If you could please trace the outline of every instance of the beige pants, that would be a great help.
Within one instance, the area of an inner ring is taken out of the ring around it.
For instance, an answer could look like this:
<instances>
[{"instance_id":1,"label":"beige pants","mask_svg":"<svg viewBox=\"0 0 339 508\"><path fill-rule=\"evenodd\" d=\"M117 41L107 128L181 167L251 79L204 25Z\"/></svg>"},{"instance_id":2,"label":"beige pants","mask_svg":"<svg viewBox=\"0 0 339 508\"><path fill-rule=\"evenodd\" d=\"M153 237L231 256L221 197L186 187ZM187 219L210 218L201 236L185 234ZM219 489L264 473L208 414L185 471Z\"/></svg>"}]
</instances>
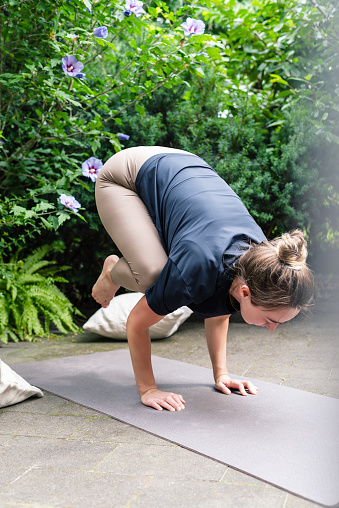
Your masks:
<instances>
[{"instance_id":1,"label":"beige pants","mask_svg":"<svg viewBox=\"0 0 339 508\"><path fill-rule=\"evenodd\" d=\"M167 261L167 255L162 246L158 233L145 205L137 194L135 183L138 172L142 165L152 156L159 153L189 153L180 150L156 146L131 147L114 155L105 163L98 176L95 189L97 209L103 225L123 256L113 268L111 274L113 283L133 291L143 292L155 282Z\"/></svg>"}]
</instances>

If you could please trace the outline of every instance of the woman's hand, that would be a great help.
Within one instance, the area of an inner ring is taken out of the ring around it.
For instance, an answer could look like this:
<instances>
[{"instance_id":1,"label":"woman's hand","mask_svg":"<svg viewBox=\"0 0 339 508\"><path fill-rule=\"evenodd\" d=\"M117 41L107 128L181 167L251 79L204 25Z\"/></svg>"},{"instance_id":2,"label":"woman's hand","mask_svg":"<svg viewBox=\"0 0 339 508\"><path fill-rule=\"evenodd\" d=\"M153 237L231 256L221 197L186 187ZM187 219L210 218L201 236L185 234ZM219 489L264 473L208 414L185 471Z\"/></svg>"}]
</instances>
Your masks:
<instances>
[{"instance_id":1,"label":"woman's hand","mask_svg":"<svg viewBox=\"0 0 339 508\"><path fill-rule=\"evenodd\" d=\"M152 407L160 411L164 408L170 411L179 411L185 408L184 404L185 402L181 395L170 392L166 392L159 390L155 388L151 388L141 395L141 401L144 405Z\"/></svg>"},{"instance_id":2,"label":"woman's hand","mask_svg":"<svg viewBox=\"0 0 339 508\"><path fill-rule=\"evenodd\" d=\"M249 394L245 391L245 387L251 394L256 395L258 391L258 388L254 386L251 381L242 381L230 378L228 375L224 374L225 375L218 376L215 382L215 389L216 389L226 394L231 394L231 388L236 389L240 391L241 395L246 396Z\"/></svg>"}]
</instances>

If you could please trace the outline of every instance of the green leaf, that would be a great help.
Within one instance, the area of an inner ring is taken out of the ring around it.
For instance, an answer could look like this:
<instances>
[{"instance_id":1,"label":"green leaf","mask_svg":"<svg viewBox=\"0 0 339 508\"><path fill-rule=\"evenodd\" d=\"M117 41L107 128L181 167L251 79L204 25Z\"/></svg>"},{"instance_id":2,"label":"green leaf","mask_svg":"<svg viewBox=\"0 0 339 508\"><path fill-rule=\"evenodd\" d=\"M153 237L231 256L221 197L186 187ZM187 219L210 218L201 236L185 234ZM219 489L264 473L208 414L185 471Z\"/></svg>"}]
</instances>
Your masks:
<instances>
[{"instance_id":1,"label":"green leaf","mask_svg":"<svg viewBox=\"0 0 339 508\"><path fill-rule=\"evenodd\" d=\"M137 104L135 104L135 108L136 114L137 112L140 116L144 116L145 114L145 107L140 105L140 104L135 103Z\"/></svg>"},{"instance_id":2,"label":"green leaf","mask_svg":"<svg viewBox=\"0 0 339 508\"><path fill-rule=\"evenodd\" d=\"M27 210L24 217L24 220L26 220L30 218L35 217L37 216L35 212L36 211L31 210Z\"/></svg>"},{"instance_id":3,"label":"green leaf","mask_svg":"<svg viewBox=\"0 0 339 508\"><path fill-rule=\"evenodd\" d=\"M158 17L158 11L157 9L152 7L148 7L148 9L147 10L150 15L156 18Z\"/></svg>"},{"instance_id":4,"label":"green leaf","mask_svg":"<svg viewBox=\"0 0 339 508\"><path fill-rule=\"evenodd\" d=\"M88 0L82 0L82 1L89 10L92 10L92 6L90 1Z\"/></svg>"},{"instance_id":5,"label":"green leaf","mask_svg":"<svg viewBox=\"0 0 339 508\"><path fill-rule=\"evenodd\" d=\"M39 217L39 218L41 221L45 226L48 230L53 230L53 227L50 222L49 222L43 217Z\"/></svg>"},{"instance_id":6,"label":"green leaf","mask_svg":"<svg viewBox=\"0 0 339 508\"><path fill-rule=\"evenodd\" d=\"M271 78L270 82L272 83L276 83L275 82L289 86L289 83L280 76L276 74L270 74Z\"/></svg>"},{"instance_id":7,"label":"green leaf","mask_svg":"<svg viewBox=\"0 0 339 508\"><path fill-rule=\"evenodd\" d=\"M115 45L111 42L106 40L107 39L100 39L105 43L103 44L115 50L115 51L119 51L118 50Z\"/></svg>"},{"instance_id":8,"label":"green leaf","mask_svg":"<svg viewBox=\"0 0 339 508\"><path fill-rule=\"evenodd\" d=\"M129 41L130 46L136 50L138 49L138 47L134 39L132 37Z\"/></svg>"},{"instance_id":9,"label":"green leaf","mask_svg":"<svg viewBox=\"0 0 339 508\"><path fill-rule=\"evenodd\" d=\"M50 64L51 68L52 68L58 65L61 65L62 62L60 57L58 58L53 58L50 60Z\"/></svg>"},{"instance_id":10,"label":"green leaf","mask_svg":"<svg viewBox=\"0 0 339 508\"><path fill-rule=\"evenodd\" d=\"M195 73L200 76L203 77L205 77L205 74L202 68L203 67L198 66L200 67L196 67L195 69Z\"/></svg>"},{"instance_id":11,"label":"green leaf","mask_svg":"<svg viewBox=\"0 0 339 508\"><path fill-rule=\"evenodd\" d=\"M73 99L70 95L60 90L55 90L53 94L60 98L72 103L72 104L76 106L81 107L81 104Z\"/></svg>"},{"instance_id":12,"label":"green leaf","mask_svg":"<svg viewBox=\"0 0 339 508\"><path fill-rule=\"evenodd\" d=\"M35 206L35 212L45 211L48 210L56 208L54 207L56 206L50 203L44 202L40 202L39 204Z\"/></svg>"},{"instance_id":13,"label":"green leaf","mask_svg":"<svg viewBox=\"0 0 339 508\"><path fill-rule=\"evenodd\" d=\"M63 212L58 212L57 217L58 215L58 226L61 226L65 221L70 219L70 215L66 212L62 211Z\"/></svg>"},{"instance_id":14,"label":"green leaf","mask_svg":"<svg viewBox=\"0 0 339 508\"><path fill-rule=\"evenodd\" d=\"M90 144L91 146L92 152L95 153L97 149L101 147L101 144L99 139L98 138L94 138L96 139L91 140Z\"/></svg>"},{"instance_id":15,"label":"green leaf","mask_svg":"<svg viewBox=\"0 0 339 508\"><path fill-rule=\"evenodd\" d=\"M49 215L48 221L54 230L57 230L59 226L59 223L57 217L53 215L51 215L50 217Z\"/></svg>"},{"instance_id":16,"label":"green leaf","mask_svg":"<svg viewBox=\"0 0 339 508\"><path fill-rule=\"evenodd\" d=\"M283 125L284 124L284 120L282 119L283 120L278 120L267 125L267 127L271 127L279 125Z\"/></svg>"},{"instance_id":17,"label":"green leaf","mask_svg":"<svg viewBox=\"0 0 339 508\"><path fill-rule=\"evenodd\" d=\"M26 209L20 206L16 205L12 208L12 214L16 216L21 214L26 213Z\"/></svg>"},{"instance_id":18,"label":"green leaf","mask_svg":"<svg viewBox=\"0 0 339 508\"><path fill-rule=\"evenodd\" d=\"M205 50L209 57L216 59L218 59L220 56L220 49L216 47L207 47Z\"/></svg>"},{"instance_id":19,"label":"green leaf","mask_svg":"<svg viewBox=\"0 0 339 508\"><path fill-rule=\"evenodd\" d=\"M105 42L104 39L100 38L94 37L95 40L99 45L103 47L105 46Z\"/></svg>"}]
</instances>

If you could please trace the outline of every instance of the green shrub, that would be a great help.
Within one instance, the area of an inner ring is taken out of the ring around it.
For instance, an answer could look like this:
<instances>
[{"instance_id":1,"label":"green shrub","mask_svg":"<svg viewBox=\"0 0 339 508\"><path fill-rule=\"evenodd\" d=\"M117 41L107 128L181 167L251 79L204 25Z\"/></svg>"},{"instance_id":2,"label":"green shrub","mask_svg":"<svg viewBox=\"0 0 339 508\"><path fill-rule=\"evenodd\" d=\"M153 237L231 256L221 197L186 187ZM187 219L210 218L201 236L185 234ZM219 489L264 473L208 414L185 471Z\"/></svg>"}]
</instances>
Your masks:
<instances>
[{"instance_id":1,"label":"green shrub","mask_svg":"<svg viewBox=\"0 0 339 508\"><path fill-rule=\"evenodd\" d=\"M81 314L73 306L67 298L54 283L61 282L68 282L63 278L54 274L69 267L56 267L55 262L44 259L50 248L46 245L37 249L25 259L18 261L19 252L11 258L9 263L3 263L3 259L0 255L0 341L7 343L9 339L16 342L20 339L31 341L36 336L43 337L49 335L51 321L62 334L80 332L79 328L73 323L73 314Z\"/></svg>"},{"instance_id":2,"label":"green shrub","mask_svg":"<svg viewBox=\"0 0 339 508\"><path fill-rule=\"evenodd\" d=\"M0 75L0 153L0 246L5 263L18 247L24 257L39 244L42 230L53 251L54 262L72 265L71 282L60 286L74 303L87 301L106 254L117 251L99 222L94 201L94 184L81 175L81 163L93 155L104 162L117 150L130 146L159 144L187 149L202 156L233 186L268 235L276 235L296 225L303 228L309 237L311 247L338 245L339 172L335 171L338 159L339 121L339 95L337 81L339 67L337 30L339 11L333 0L317 2L267 1L208 0L188 2L151 0L144 5L146 15L123 17L125 0L54 0L10 0L0 11L1 48ZM70 78L62 71L61 58L74 53L85 65L85 79ZM207 30L203 36L183 37L181 24L188 16L205 20ZM61 193L72 194L83 205L77 215L58 201ZM93 28L108 25L109 39L93 38ZM131 135L128 141L118 142L118 131Z\"/></svg>"},{"instance_id":3,"label":"green shrub","mask_svg":"<svg viewBox=\"0 0 339 508\"><path fill-rule=\"evenodd\" d=\"M72 0L12 0L0 8L0 150L2 157L0 165L0 247L7 254L27 245L28 249L36 242L41 230L56 231L71 219L76 224L80 223L85 207L93 197L93 183L82 175L82 163L93 156L105 160L123 147L118 135L126 129L120 116L127 110L144 114L143 100L162 87L169 89L183 83L183 75L196 72L195 57L212 37L207 34L184 37L183 23L188 16L196 16L196 0L172 13L164 1L157 0L149 5L141 16L134 15L124 16L125 0ZM79 213L74 214L71 207L61 205L59 198L62 194L71 195L83 205ZM83 69L78 73L68 69L63 60L72 56ZM95 34L96 28L107 26L108 37ZM97 219L86 214L90 227L97 224Z\"/></svg>"}]
</instances>

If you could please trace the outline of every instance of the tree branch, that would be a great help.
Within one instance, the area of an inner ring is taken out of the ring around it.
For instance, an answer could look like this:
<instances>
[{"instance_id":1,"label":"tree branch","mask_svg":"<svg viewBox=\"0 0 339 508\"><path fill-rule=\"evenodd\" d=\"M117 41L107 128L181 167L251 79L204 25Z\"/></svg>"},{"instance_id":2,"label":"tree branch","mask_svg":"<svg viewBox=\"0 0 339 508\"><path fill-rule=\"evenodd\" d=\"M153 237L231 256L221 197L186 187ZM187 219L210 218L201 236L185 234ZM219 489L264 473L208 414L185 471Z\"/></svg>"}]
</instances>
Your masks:
<instances>
[{"instance_id":1,"label":"tree branch","mask_svg":"<svg viewBox=\"0 0 339 508\"><path fill-rule=\"evenodd\" d=\"M319 11L325 18L327 20L329 20L330 19L327 14L323 9L321 6L319 6L317 2L315 1L317 0L310 0L311 2Z\"/></svg>"}]
</instances>

